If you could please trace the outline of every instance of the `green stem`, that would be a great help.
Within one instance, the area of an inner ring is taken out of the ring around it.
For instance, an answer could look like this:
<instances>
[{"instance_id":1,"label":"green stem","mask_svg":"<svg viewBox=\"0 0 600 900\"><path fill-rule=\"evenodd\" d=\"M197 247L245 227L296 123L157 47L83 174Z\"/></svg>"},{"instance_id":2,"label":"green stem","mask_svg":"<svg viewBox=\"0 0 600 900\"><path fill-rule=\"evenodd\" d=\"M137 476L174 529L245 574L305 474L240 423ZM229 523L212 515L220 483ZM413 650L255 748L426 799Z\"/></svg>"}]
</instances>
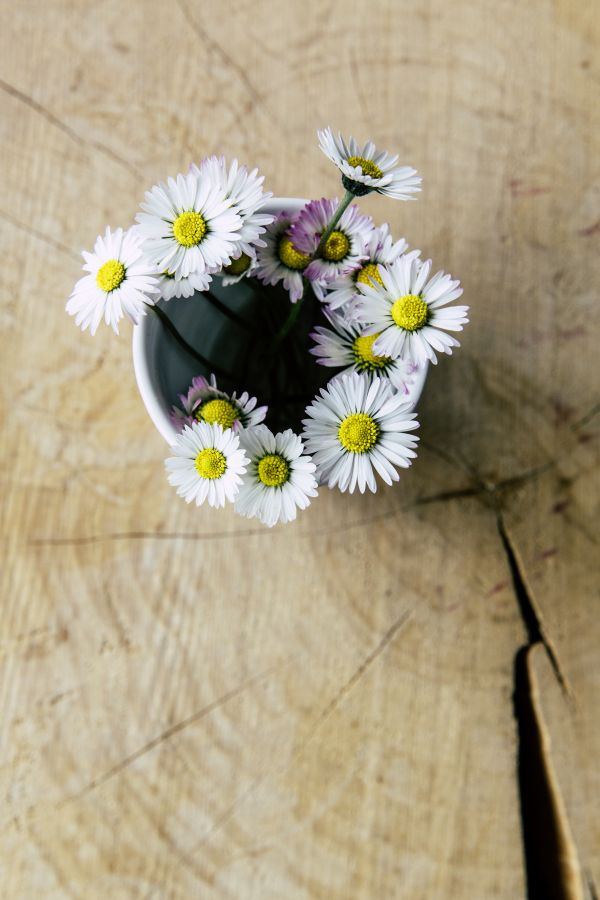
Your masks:
<instances>
[{"instance_id":1,"label":"green stem","mask_svg":"<svg viewBox=\"0 0 600 900\"><path fill-rule=\"evenodd\" d=\"M346 191L344 198L343 198L329 223L323 232L313 258L321 258L327 241L344 212L353 200L355 196L352 192Z\"/></svg>"},{"instance_id":2,"label":"green stem","mask_svg":"<svg viewBox=\"0 0 600 900\"><path fill-rule=\"evenodd\" d=\"M192 356L206 368L209 373L213 373L221 377L230 378L231 376L227 373L207 360L204 356L192 347L183 337L169 318L159 306L153 305L149 307L157 316L163 326L187 353Z\"/></svg>"},{"instance_id":3,"label":"green stem","mask_svg":"<svg viewBox=\"0 0 600 900\"><path fill-rule=\"evenodd\" d=\"M291 304L291 308L290 313L275 337L271 348L273 352L285 338L294 325L298 317L304 300L304 295L294 304Z\"/></svg>"},{"instance_id":4,"label":"green stem","mask_svg":"<svg viewBox=\"0 0 600 900\"><path fill-rule=\"evenodd\" d=\"M253 330L251 325L247 320L240 316L232 310L218 298L214 294L209 291L204 291L202 295L218 310L229 319L247 330Z\"/></svg>"}]
</instances>

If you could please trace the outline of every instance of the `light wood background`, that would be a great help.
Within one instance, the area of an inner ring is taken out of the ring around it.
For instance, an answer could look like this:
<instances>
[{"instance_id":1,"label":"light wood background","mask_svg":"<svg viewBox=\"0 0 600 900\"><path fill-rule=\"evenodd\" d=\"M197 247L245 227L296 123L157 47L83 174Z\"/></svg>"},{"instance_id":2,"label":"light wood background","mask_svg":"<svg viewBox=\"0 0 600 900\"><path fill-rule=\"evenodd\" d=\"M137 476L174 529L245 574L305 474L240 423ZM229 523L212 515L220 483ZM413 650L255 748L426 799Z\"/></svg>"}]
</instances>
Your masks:
<instances>
[{"instance_id":1,"label":"light wood background","mask_svg":"<svg viewBox=\"0 0 600 900\"><path fill-rule=\"evenodd\" d=\"M574 0L336 0L295 3L270 0L2 1L0 72L2 461L0 895L10 900L206 898L359 900L520 898L537 897L595 898L600 887L600 689L598 593L598 241L600 233L599 3ZM162 472L165 447L144 411L131 370L130 331L81 336L62 308L79 271L79 254L106 225L128 225L147 186L216 150L261 168L274 194L320 197L338 192L336 172L317 148L315 130L327 124L398 151L425 179L416 204L367 197L363 207L462 280L473 317L460 351L432 371L420 409L422 445L418 461L397 487L364 497L325 492L295 524L269 531L226 512L190 509L175 497Z\"/></svg>"}]
</instances>

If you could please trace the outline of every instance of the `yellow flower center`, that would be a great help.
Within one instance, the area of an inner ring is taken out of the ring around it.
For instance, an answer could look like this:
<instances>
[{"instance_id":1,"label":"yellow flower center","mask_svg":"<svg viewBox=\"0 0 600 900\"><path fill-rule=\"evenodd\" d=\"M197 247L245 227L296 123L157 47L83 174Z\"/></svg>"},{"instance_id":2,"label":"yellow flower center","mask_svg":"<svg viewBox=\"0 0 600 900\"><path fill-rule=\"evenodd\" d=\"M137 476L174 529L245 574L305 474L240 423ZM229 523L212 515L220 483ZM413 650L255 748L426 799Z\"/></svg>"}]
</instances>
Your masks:
<instances>
[{"instance_id":1,"label":"yellow flower center","mask_svg":"<svg viewBox=\"0 0 600 900\"><path fill-rule=\"evenodd\" d=\"M329 236L326 241L323 250L323 258L332 261L338 261L344 258L348 253L350 246L347 236L341 231L334 230Z\"/></svg>"},{"instance_id":2,"label":"yellow flower center","mask_svg":"<svg viewBox=\"0 0 600 900\"><path fill-rule=\"evenodd\" d=\"M267 454L258 462L257 473L260 480L264 485L271 487L279 487L288 481L290 471L288 462L281 455L275 454Z\"/></svg>"},{"instance_id":3,"label":"yellow flower center","mask_svg":"<svg viewBox=\"0 0 600 900\"><path fill-rule=\"evenodd\" d=\"M296 250L290 238L285 236L279 241L278 250L278 254L279 258L284 265L293 270L302 270L307 266L310 261L310 257Z\"/></svg>"},{"instance_id":4,"label":"yellow flower center","mask_svg":"<svg viewBox=\"0 0 600 900\"><path fill-rule=\"evenodd\" d=\"M370 371L383 369L391 362L391 358L387 356L379 356L374 354L372 349L373 345L380 333L372 335L360 336L355 339L352 345L352 350L358 369L362 371L366 370Z\"/></svg>"},{"instance_id":5,"label":"yellow flower center","mask_svg":"<svg viewBox=\"0 0 600 900\"><path fill-rule=\"evenodd\" d=\"M379 283L383 288L384 284L383 281L379 273L378 264L374 263L367 263L358 273L356 277L356 282L367 284L373 287L375 282Z\"/></svg>"},{"instance_id":6,"label":"yellow flower center","mask_svg":"<svg viewBox=\"0 0 600 900\"><path fill-rule=\"evenodd\" d=\"M98 270L96 276L96 283L101 290L109 293L117 288L125 278L126 272L125 266L119 261L115 259L111 259L104 263Z\"/></svg>"},{"instance_id":7,"label":"yellow flower center","mask_svg":"<svg viewBox=\"0 0 600 900\"><path fill-rule=\"evenodd\" d=\"M187 211L180 214L173 223L173 234L178 243L185 247L190 248L200 243L206 235L207 229L206 223L202 215L195 211Z\"/></svg>"},{"instance_id":8,"label":"yellow flower center","mask_svg":"<svg viewBox=\"0 0 600 900\"><path fill-rule=\"evenodd\" d=\"M429 310L427 304L420 296L408 294L395 301L391 308L391 313L393 320L397 326L411 332L420 329L427 323Z\"/></svg>"},{"instance_id":9,"label":"yellow flower center","mask_svg":"<svg viewBox=\"0 0 600 900\"><path fill-rule=\"evenodd\" d=\"M381 178L383 174L382 170L372 161L360 156L352 156L347 159L348 164L354 167L360 166L362 170L363 175L367 175L376 178Z\"/></svg>"},{"instance_id":10,"label":"yellow flower center","mask_svg":"<svg viewBox=\"0 0 600 900\"><path fill-rule=\"evenodd\" d=\"M200 421L204 421L210 424L220 424L224 429L231 428L239 416L239 411L237 407L228 400L217 398L208 401L200 406L196 413L196 419Z\"/></svg>"},{"instance_id":11,"label":"yellow flower center","mask_svg":"<svg viewBox=\"0 0 600 900\"><path fill-rule=\"evenodd\" d=\"M212 480L222 477L226 471L227 467L226 458L222 452L214 448L204 448L197 456L195 460L195 468L201 478Z\"/></svg>"},{"instance_id":12,"label":"yellow flower center","mask_svg":"<svg viewBox=\"0 0 600 900\"><path fill-rule=\"evenodd\" d=\"M240 275L247 271L252 261L250 256L244 253L242 253L239 258L235 259L228 265L223 268L225 272L230 275Z\"/></svg>"},{"instance_id":13,"label":"yellow flower center","mask_svg":"<svg viewBox=\"0 0 600 900\"><path fill-rule=\"evenodd\" d=\"M339 426L338 437L343 447L350 452L355 453L363 453L369 451L375 444L379 436L380 430L378 425L372 417L364 413L354 413L345 418Z\"/></svg>"}]
</instances>

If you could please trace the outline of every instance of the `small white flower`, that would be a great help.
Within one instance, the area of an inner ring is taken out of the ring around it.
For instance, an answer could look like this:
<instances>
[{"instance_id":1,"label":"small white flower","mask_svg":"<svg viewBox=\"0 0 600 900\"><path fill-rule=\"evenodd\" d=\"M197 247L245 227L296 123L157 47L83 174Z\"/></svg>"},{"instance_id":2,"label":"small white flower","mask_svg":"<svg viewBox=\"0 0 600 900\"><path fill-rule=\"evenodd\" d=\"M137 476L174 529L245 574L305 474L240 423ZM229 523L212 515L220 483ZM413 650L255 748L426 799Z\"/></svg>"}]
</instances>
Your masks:
<instances>
[{"instance_id":1,"label":"small white flower","mask_svg":"<svg viewBox=\"0 0 600 900\"><path fill-rule=\"evenodd\" d=\"M249 465L235 503L235 508L238 513L249 518L256 517L270 528L278 522L288 522L296 519L296 508L305 509L310 503L310 498L317 496L317 484L314 474L316 467L309 456L303 454L303 441L290 429L275 435L263 424L240 433L240 443L249 456Z\"/></svg>"},{"instance_id":2,"label":"small white flower","mask_svg":"<svg viewBox=\"0 0 600 900\"><path fill-rule=\"evenodd\" d=\"M207 177L211 183L218 183L235 211L240 215L242 222L236 246L232 256L235 261L242 253L250 256L254 255L256 246L264 246L264 242L259 236L264 233L266 227L273 222L275 216L260 211L266 202L272 197L272 193L263 191L264 176L259 176L256 168L251 171L234 159L228 168L225 157L213 156L204 159L200 166L192 165L190 171L202 177Z\"/></svg>"},{"instance_id":3,"label":"small white flower","mask_svg":"<svg viewBox=\"0 0 600 900\"><path fill-rule=\"evenodd\" d=\"M451 355L453 347L459 346L459 341L442 330L461 331L467 322L468 306L444 307L463 294L459 280L453 280L449 274L439 271L428 281L432 260L424 262L407 256L398 259L389 266L378 266L382 283L374 282L358 285L364 297L356 302L354 313L356 320L365 326L365 334L378 334L373 347L374 352L421 363L428 359L435 364L437 360L435 351Z\"/></svg>"},{"instance_id":4,"label":"small white flower","mask_svg":"<svg viewBox=\"0 0 600 900\"><path fill-rule=\"evenodd\" d=\"M388 379L394 389L408 396L410 386L414 381L413 376L420 366L412 362L374 354L373 347L377 335L365 335L363 326L345 320L343 316L325 307L324 313L334 330L321 326L317 326L311 336L315 342L315 346L309 350L321 365L343 369L343 374L355 371L377 376L383 380Z\"/></svg>"},{"instance_id":5,"label":"small white flower","mask_svg":"<svg viewBox=\"0 0 600 900\"><path fill-rule=\"evenodd\" d=\"M177 494L185 499L188 504L194 501L198 507L207 500L210 506L223 507L226 501L233 502L237 496L248 461L244 450L240 448L238 436L230 429L224 430L220 425L194 422L191 426L186 426L171 448L173 456L166 459L165 464L168 474L169 483L177 488Z\"/></svg>"},{"instance_id":6,"label":"small white flower","mask_svg":"<svg viewBox=\"0 0 600 900\"><path fill-rule=\"evenodd\" d=\"M311 281L314 290L319 299L324 299L324 287L329 283L343 274L359 268L365 256L365 245L372 235L374 228L372 218L360 213L358 206L352 204L344 212L325 243L321 257L312 260L304 271L304 276ZM335 213L339 205L338 199L323 199L311 201L301 210L289 231L289 235L294 247L301 253L311 258L315 253L322 235Z\"/></svg>"},{"instance_id":7,"label":"small white flower","mask_svg":"<svg viewBox=\"0 0 600 900\"><path fill-rule=\"evenodd\" d=\"M172 407L171 421L179 431L186 425L190 425L195 421L202 421L211 424L218 424L225 429L231 428L234 432L259 424L263 421L268 410L267 406L256 407L257 399L244 392L238 397L236 392L228 394L218 389L216 379L213 373L209 381L203 376L196 376L186 394L180 394L181 408Z\"/></svg>"},{"instance_id":8,"label":"small white flower","mask_svg":"<svg viewBox=\"0 0 600 900\"><path fill-rule=\"evenodd\" d=\"M394 394L390 385L376 377L370 378L363 374L354 373L333 379L307 409L308 419L303 420L305 443L316 464L320 482L326 481L330 488L337 485L340 490L353 492L356 485L362 494L367 487L374 493L377 488L373 468L388 485L400 478L396 466L408 467L416 454L413 450L419 438L409 433L418 427L415 415L400 393Z\"/></svg>"},{"instance_id":9,"label":"small white flower","mask_svg":"<svg viewBox=\"0 0 600 900\"><path fill-rule=\"evenodd\" d=\"M231 201L227 198L219 181L215 182L206 175L189 173L155 186L146 195L146 202L140 205L145 212L137 213L138 231L144 239L143 250L161 272L169 272L180 278L187 278L190 274L216 271L229 262L236 250L242 224L241 218L231 206Z\"/></svg>"},{"instance_id":10,"label":"small white flower","mask_svg":"<svg viewBox=\"0 0 600 900\"><path fill-rule=\"evenodd\" d=\"M283 281L283 286L289 293L291 302L295 303L302 297L304 288L303 281L303 273L310 261L310 257L300 252L295 248L289 235L289 229L295 220L288 212L282 212L277 217L274 222L267 230L265 237L265 248L258 248L257 255L258 264L255 275L259 280L268 285L274 285Z\"/></svg>"},{"instance_id":11,"label":"small white flower","mask_svg":"<svg viewBox=\"0 0 600 900\"><path fill-rule=\"evenodd\" d=\"M75 316L75 323L85 331L88 327L93 336L102 318L112 327L115 333L119 333L118 323L125 314L135 325L146 312L146 305L154 305L159 289L155 269L143 255L140 238L131 230L125 232L120 228L113 232L107 227L105 235L97 237L93 253L82 251L85 262L83 269L89 273L78 281L65 307L68 314Z\"/></svg>"},{"instance_id":12,"label":"small white flower","mask_svg":"<svg viewBox=\"0 0 600 900\"><path fill-rule=\"evenodd\" d=\"M385 152L380 152L373 143L369 142L361 149L352 136L347 143L340 134L336 137L330 127L318 132L320 148L342 173L342 182L345 188L358 196L374 191L398 199L411 200L410 194L420 191L421 178L415 169L408 166L397 167L398 156L393 156Z\"/></svg>"},{"instance_id":13,"label":"small white flower","mask_svg":"<svg viewBox=\"0 0 600 900\"><path fill-rule=\"evenodd\" d=\"M212 279L208 273L192 273L186 278L179 278L169 273L164 272L159 279L159 287L162 298L167 301L173 298L188 298L193 296L197 292L207 291Z\"/></svg>"},{"instance_id":14,"label":"small white flower","mask_svg":"<svg viewBox=\"0 0 600 900\"><path fill-rule=\"evenodd\" d=\"M359 268L338 278L329 285L329 291L325 297L325 301L331 309L338 309L344 307L350 308L354 300L360 295L357 284L367 283L371 280L380 281L378 270L378 264L390 264L407 251L408 245L403 237L394 243L387 223L375 228L365 246L365 257ZM420 254L420 250L410 251L415 257Z\"/></svg>"},{"instance_id":15,"label":"small white flower","mask_svg":"<svg viewBox=\"0 0 600 900\"><path fill-rule=\"evenodd\" d=\"M222 278L222 282L223 286L229 286L237 283L243 279L249 277L256 275L257 265L255 250L252 255L243 252L229 264L222 269L220 274Z\"/></svg>"}]
</instances>

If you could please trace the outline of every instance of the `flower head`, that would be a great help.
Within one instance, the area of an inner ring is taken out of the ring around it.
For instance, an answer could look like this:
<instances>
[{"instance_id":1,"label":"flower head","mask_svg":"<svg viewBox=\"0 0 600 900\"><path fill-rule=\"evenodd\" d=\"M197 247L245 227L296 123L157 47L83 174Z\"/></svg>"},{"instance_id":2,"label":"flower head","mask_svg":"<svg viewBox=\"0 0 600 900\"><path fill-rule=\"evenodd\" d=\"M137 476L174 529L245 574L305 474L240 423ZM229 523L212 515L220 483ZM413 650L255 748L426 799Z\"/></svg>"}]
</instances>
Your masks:
<instances>
[{"instance_id":1,"label":"flower head","mask_svg":"<svg viewBox=\"0 0 600 900\"><path fill-rule=\"evenodd\" d=\"M171 448L173 455L165 461L169 483L177 488L177 493L189 503L193 501L199 506L206 501L213 507L223 507L226 501L233 502L238 493L248 460L244 451L239 445L239 437L230 429L223 429L220 425L203 422L195 422L190 426L186 426Z\"/></svg>"},{"instance_id":2,"label":"flower head","mask_svg":"<svg viewBox=\"0 0 600 900\"><path fill-rule=\"evenodd\" d=\"M212 279L208 273L193 273L185 278L179 278L169 272L165 272L160 276L159 283L159 287L162 298L167 301L173 298L188 298L193 296L197 292L207 291Z\"/></svg>"},{"instance_id":3,"label":"flower head","mask_svg":"<svg viewBox=\"0 0 600 900\"><path fill-rule=\"evenodd\" d=\"M333 379L307 409L308 418L303 420L304 428L303 434L308 451L312 454L321 481L326 481L330 488L337 485L341 491L353 491L357 486L361 493L368 487L372 492L376 491L374 468L388 485L400 478L396 466L408 467L416 455L414 451L418 438L408 433L418 427L415 415L401 394L394 393L390 385L377 377L370 378L364 374L353 373Z\"/></svg>"},{"instance_id":4,"label":"flower head","mask_svg":"<svg viewBox=\"0 0 600 900\"><path fill-rule=\"evenodd\" d=\"M222 282L224 286L235 284L245 278L255 275L257 267L256 252L254 251L252 255L243 252L229 264L221 270Z\"/></svg>"},{"instance_id":5,"label":"flower head","mask_svg":"<svg viewBox=\"0 0 600 900\"><path fill-rule=\"evenodd\" d=\"M260 211L273 194L263 191L264 176L259 176L256 168L251 171L234 159L229 166L223 156L219 157L213 155L204 160L199 167L193 164L189 170L200 177L206 177L212 183L218 183L232 207L239 215L242 222L237 242L231 258L236 260L242 254L254 257L256 246L265 246L260 236L274 219L274 215Z\"/></svg>"},{"instance_id":6,"label":"flower head","mask_svg":"<svg viewBox=\"0 0 600 900\"><path fill-rule=\"evenodd\" d=\"M318 132L320 148L342 173L342 182L345 188L358 196L374 191L399 199L412 199L409 195L420 190L421 179L416 170L408 166L397 167L398 157L378 150L373 143L369 142L361 149L352 136L347 143L339 133L336 137L330 127Z\"/></svg>"},{"instance_id":7,"label":"flower head","mask_svg":"<svg viewBox=\"0 0 600 900\"><path fill-rule=\"evenodd\" d=\"M255 517L270 527L279 522L288 522L296 519L296 508L305 509L310 503L310 498L317 496L317 484L314 474L316 467L311 458L303 453L304 447L301 438L290 429L274 435L264 424L244 431L240 435L240 441L249 458L249 465L235 503L236 511L247 518Z\"/></svg>"},{"instance_id":8,"label":"flower head","mask_svg":"<svg viewBox=\"0 0 600 900\"><path fill-rule=\"evenodd\" d=\"M83 269L88 273L77 282L66 305L66 311L75 317L76 324L94 335L102 318L118 334L118 323L125 314L135 325L146 312L146 305L153 305L159 292L157 272L144 256L139 238L131 229L125 233L120 227L113 232L107 227L105 234L97 238L92 253L82 251L85 262Z\"/></svg>"},{"instance_id":9,"label":"flower head","mask_svg":"<svg viewBox=\"0 0 600 900\"><path fill-rule=\"evenodd\" d=\"M150 260L162 272L169 272L180 278L187 278L190 274L216 271L230 261L239 244L242 220L226 196L221 183L207 174L191 172L155 186L146 195L146 202L141 204L143 212L137 214L138 230L144 241L143 248Z\"/></svg>"},{"instance_id":10,"label":"flower head","mask_svg":"<svg viewBox=\"0 0 600 900\"><path fill-rule=\"evenodd\" d=\"M309 256L299 251L294 245L289 234L289 230L296 218L285 212L281 212L276 218L274 222L267 230L265 237L265 248L258 248L257 255L258 264L255 273L257 278L265 284L272 285L282 282L285 289L289 292L291 302L295 303L303 296L303 273L310 261Z\"/></svg>"},{"instance_id":11,"label":"flower head","mask_svg":"<svg viewBox=\"0 0 600 900\"><path fill-rule=\"evenodd\" d=\"M195 421L218 424L225 429L231 429L235 432L259 424L264 420L267 410L266 406L256 407L257 399L244 392L238 397L236 392L228 394L218 389L215 376L211 375L210 381L203 376L195 376L187 393L180 395L181 408L172 407L171 421L179 431L186 425L190 425Z\"/></svg>"},{"instance_id":12,"label":"flower head","mask_svg":"<svg viewBox=\"0 0 600 900\"><path fill-rule=\"evenodd\" d=\"M460 331L467 322L468 306L445 307L451 302L463 294L459 281L440 270L428 281L432 260L424 262L404 255L389 266L378 266L381 282L361 283L359 287L363 297L357 301L354 312L357 321L365 327L365 334L378 334L373 346L376 353L422 362L428 359L433 363L437 362L435 351L449 354L460 342L443 330Z\"/></svg>"},{"instance_id":13,"label":"flower head","mask_svg":"<svg viewBox=\"0 0 600 900\"><path fill-rule=\"evenodd\" d=\"M333 328L317 326L311 336L315 342L315 346L309 350L321 365L343 369L342 373L357 372L378 377L384 381L388 379L393 388L408 397L414 374L420 367L411 361L406 361L376 354L372 348L377 335L365 335L363 327L355 323L349 322L340 314L326 308L323 312Z\"/></svg>"},{"instance_id":14,"label":"flower head","mask_svg":"<svg viewBox=\"0 0 600 900\"><path fill-rule=\"evenodd\" d=\"M389 264L408 251L408 244L403 237L394 243L388 225L384 223L373 230L365 246L365 255L358 268L351 272L344 274L328 285L328 292L325 297L325 301L331 309L347 308L351 310L352 304L360 294L358 284L381 280L377 269L379 264ZM420 250L410 251L415 256L419 256Z\"/></svg>"},{"instance_id":15,"label":"flower head","mask_svg":"<svg viewBox=\"0 0 600 900\"><path fill-rule=\"evenodd\" d=\"M342 275L359 268L365 256L365 247L373 232L373 222L371 218L361 214L357 206L353 205L346 209L325 243L321 257L310 262L304 273L316 289L317 296L323 297L322 287ZM301 211L290 229L289 234L294 246L302 253L309 257L313 256L318 246L322 235L339 205L339 200L323 199L309 202Z\"/></svg>"}]
</instances>

